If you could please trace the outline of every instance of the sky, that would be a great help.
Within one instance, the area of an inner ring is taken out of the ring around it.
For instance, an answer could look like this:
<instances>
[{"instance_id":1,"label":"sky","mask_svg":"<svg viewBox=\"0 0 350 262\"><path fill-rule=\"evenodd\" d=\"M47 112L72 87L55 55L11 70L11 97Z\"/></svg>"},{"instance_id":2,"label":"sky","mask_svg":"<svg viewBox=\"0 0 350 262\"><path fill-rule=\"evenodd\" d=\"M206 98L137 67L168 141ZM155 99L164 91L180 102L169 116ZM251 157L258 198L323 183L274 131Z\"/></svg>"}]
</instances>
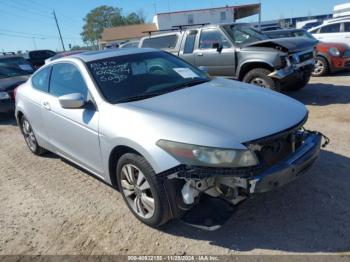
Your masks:
<instances>
[{"instance_id":1,"label":"sky","mask_svg":"<svg viewBox=\"0 0 350 262\"><path fill-rule=\"evenodd\" d=\"M60 26L64 42L67 50L69 44L73 45L83 45L80 35L84 23L83 19L90 10L101 5L107 5L122 8L124 14L141 10L146 16L147 22L151 22L154 14L163 12L202 8L219 7L229 5L235 5L257 3L261 1L257 0L241 0L237 1L219 0L61 0L57 1L51 0L0 0L0 51L11 51L41 49L50 49L56 51L62 50L58 33L52 13L54 9ZM262 20L269 20L278 19L281 17L288 18L292 16L304 16L331 13L334 5L349 2L348 0L261 0L262 8ZM257 21L257 16L245 19L248 22Z\"/></svg>"}]
</instances>

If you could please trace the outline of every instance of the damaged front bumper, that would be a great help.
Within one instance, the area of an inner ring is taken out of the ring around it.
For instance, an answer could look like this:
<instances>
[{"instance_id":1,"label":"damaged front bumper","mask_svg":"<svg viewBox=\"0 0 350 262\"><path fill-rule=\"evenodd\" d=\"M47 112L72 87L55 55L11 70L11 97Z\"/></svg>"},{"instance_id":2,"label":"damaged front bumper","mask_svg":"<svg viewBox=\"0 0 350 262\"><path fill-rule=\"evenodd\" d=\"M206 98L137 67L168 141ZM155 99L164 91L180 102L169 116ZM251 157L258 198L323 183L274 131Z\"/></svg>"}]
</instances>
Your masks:
<instances>
[{"instance_id":1,"label":"damaged front bumper","mask_svg":"<svg viewBox=\"0 0 350 262\"><path fill-rule=\"evenodd\" d=\"M176 167L162 174L168 182L176 180L180 183L183 201L187 205L191 205L195 203L195 199L203 193L215 197L219 197L228 201L235 205L249 196L253 194L267 192L284 185L294 180L304 173L315 161L319 155L323 136L326 141L322 146L328 145L329 139L319 132L307 131L292 131L277 135L289 141L291 134L298 135L300 140L297 147L293 144L291 153L279 156L275 163L267 166L268 159L263 159L260 165L250 168L230 169L197 167L193 167L182 165ZM261 140L261 143L269 143L269 139L275 140L274 136ZM278 155L282 153L275 153Z\"/></svg>"},{"instance_id":2,"label":"damaged front bumper","mask_svg":"<svg viewBox=\"0 0 350 262\"><path fill-rule=\"evenodd\" d=\"M249 193L260 193L270 191L276 188L284 185L294 180L304 173L314 162L317 158L320 152L322 137L321 133L313 132L308 135L301 146L291 155L286 159L272 166L265 170L261 173L248 180L249 186Z\"/></svg>"}]
</instances>

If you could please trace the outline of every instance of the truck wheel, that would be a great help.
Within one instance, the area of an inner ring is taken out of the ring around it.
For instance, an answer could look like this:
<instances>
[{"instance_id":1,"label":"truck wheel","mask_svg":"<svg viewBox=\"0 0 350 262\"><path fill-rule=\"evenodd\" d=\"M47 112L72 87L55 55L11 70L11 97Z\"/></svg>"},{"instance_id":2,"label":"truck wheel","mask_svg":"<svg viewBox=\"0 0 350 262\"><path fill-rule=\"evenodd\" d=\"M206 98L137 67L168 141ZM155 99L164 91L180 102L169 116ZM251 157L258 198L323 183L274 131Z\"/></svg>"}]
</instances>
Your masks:
<instances>
[{"instance_id":1,"label":"truck wheel","mask_svg":"<svg viewBox=\"0 0 350 262\"><path fill-rule=\"evenodd\" d=\"M315 65L314 69L312 73L312 76L323 76L327 74L329 70L329 68L327 60L325 58L318 56L315 59Z\"/></svg>"},{"instance_id":2,"label":"truck wheel","mask_svg":"<svg viewBox=\"0 0 350 262\"><path fill-rule=\"evenodd\" d=\"M117 183L124 200L131 211L141 222L153 227L157 227L167 222L171 218L167 195L162 183L156 179L156 174L145 158L139 155L131 153L127 153L120 158L117 165Z\"/></svg>"},{"instance_id":3,"label":"truck wheel","mask_svg":"<svg viewBox=\"0 0 350 262\"><path fill-rule=\"evenodd\" d=\"M261 87L270 89L276 91L280 91L279 83L275 80L268 76L271 72L270 70L263 68L255 68L250 71L244 76L243 81L244 82L256 85Z\"/></svg>"}]
</instances>

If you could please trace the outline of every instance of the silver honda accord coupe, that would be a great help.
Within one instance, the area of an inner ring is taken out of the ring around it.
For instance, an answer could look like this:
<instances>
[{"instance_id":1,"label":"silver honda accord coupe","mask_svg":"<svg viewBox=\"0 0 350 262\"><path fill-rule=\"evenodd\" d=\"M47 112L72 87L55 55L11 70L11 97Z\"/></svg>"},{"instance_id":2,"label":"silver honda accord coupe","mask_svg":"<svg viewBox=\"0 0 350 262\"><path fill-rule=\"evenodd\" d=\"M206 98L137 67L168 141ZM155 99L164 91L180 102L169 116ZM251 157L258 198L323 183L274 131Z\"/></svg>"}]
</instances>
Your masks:
<instances>
[{"instance_id":1,"label":"silver honda accord coupe","mask_svg":"<svg viewBox=\"0 0 350 262\"><path fill-rule=\"evenodd\" d=\"M295 179L310 167L319 154L322 141L322 134L304 129L308 114L304 105L282 94L236 81L219 78L211 78L203 71L168 53L152 49L121 49L96 52L85 52L56 60L42 67L24 84L16 90L16 118L29 149L35 154L40 155L50 151L83 168L119 190L132 213L140 220L149 226L159 226L172 219L179 218L200 202L203 195L222 199L234 205L254 194L270 191Z\"/></svg>"}]
</instances>

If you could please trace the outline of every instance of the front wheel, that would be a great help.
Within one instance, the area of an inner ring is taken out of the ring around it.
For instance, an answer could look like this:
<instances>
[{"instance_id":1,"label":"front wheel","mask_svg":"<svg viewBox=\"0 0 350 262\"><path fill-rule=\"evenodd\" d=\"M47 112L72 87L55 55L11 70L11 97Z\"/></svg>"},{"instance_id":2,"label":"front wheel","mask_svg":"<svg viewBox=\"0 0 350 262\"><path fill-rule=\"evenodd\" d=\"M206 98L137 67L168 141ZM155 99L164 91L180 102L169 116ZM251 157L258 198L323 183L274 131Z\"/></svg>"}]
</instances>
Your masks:
<instances>
[{"instance_id":1,"label":"front wheel","mask_svg":"<svg viewBox=\"0 0 350 262\"><path fill-rule=\"evenodd\" d=\"M153 227L157 227L167 222L170 218L170 211L167 198L167 195L161 182L157 181L155 172L146 160L142 156L131 153L127 153L120 158L117 165L117 183L124 200L131 211L141 222Z\"/></svg>"},{"instance_id":2,"label":"front wheel","mask_svg":"<svg viewBox=\"0 0 350 262\"><path fill-rule=\"evenodd\" d=\"M322 76L323 76L327 74L329 70L329 68L327 60L325 58L318 56L315 59L315 65L314 69L312 73L312 76L317 76L315 77Z\"/></svg>"},{"instance_id":3,"label":"front wheel","mask_svg":"<svg viewBox=\"0 0 350 262\"><path fill-rule=\"evenodd\" d=\"M244 82L256 85L265 88L270 89L276 91L280 91L279 83L268 75L272 72L270 70L263 68L255 68L250 71L244 76L243 81Z\"/></svg>"}]
</instances>

